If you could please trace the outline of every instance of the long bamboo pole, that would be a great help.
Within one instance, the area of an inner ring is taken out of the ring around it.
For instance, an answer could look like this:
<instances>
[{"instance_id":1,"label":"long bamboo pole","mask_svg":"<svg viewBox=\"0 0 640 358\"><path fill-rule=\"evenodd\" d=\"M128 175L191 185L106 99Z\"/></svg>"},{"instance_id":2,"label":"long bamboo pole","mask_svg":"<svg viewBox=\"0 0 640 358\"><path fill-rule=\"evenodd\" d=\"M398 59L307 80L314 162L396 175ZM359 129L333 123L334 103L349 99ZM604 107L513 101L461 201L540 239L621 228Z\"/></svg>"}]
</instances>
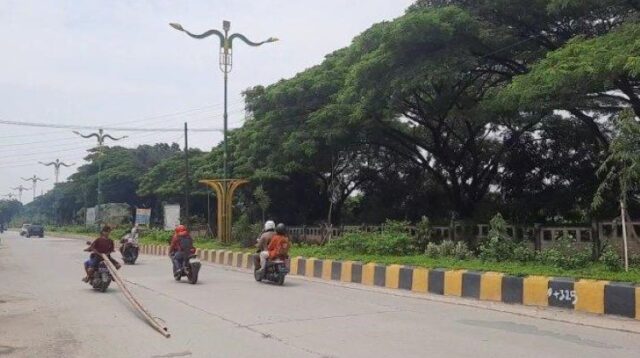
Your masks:
<instances>
[{"instance_id":1,"label":"long bamboo pole","mask_svg":"<svg viewBox=\"0 0 640 358\"><path fill-rule=\"evenodd\" d=\"M167 327L158 323L152 315L147 311L145 307L140 304L137 299L133 296L126 286L123 281L118 274L116 269L113 265L109 259L106 254L101 254L102 258L113 277L115 281L121 289L125 297L127 298L134 308L136 308L147 321L151 326L167 338L169 338L170 334Z\"/></svg>"}]
</instances>

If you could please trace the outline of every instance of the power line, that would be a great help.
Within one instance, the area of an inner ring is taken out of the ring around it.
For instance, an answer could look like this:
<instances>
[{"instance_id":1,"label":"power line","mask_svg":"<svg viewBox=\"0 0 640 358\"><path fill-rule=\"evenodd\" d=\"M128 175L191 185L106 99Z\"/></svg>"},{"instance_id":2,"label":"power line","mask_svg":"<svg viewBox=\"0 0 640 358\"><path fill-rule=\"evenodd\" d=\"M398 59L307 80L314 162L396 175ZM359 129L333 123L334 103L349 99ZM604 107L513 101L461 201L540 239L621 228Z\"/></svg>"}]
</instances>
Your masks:
<instances>
[{"instance_id":1,"label":"power line","mask_svg":"<svg viewBox=\"0 0 640 358\"><path fill-rule=\"evenodd\" d=\"M12 121L0 120L0 124L47 128L59 128L74 129L97 130L99 129L115 131L136 132L177 132L184 130L181 128L147 128L117 127L95 126L85 126L65 124L52 124L46 123L26 122ZM196 132L220 132L224 129L214 128L196 128L189 130Z\"/></svg>"}]
</instances>

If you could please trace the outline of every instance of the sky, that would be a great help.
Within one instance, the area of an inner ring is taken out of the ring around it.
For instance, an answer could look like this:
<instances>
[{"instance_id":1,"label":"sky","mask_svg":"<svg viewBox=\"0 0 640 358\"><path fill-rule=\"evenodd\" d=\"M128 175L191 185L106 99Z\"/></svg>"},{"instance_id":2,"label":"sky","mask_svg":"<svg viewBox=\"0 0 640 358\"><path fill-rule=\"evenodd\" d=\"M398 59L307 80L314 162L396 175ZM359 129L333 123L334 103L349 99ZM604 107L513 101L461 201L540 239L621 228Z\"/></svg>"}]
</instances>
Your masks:
<instances>
[{"instance_id":1,"label":"sky","mask_svg":"<svg viewBox=\"0 0 640 358\"><path fill-rule=\"evenodd\" d=\"M249 87L274 83L321 62L325 55L350 44L351 39L375 23L400 17L413 0L305 0L113 1L57 1L3 0L0 4L0 50L0 120L89 126L182 128L186 121L190 128L223 128L223 76L218 67L219 42L215 36L199 41L167 26L171 22L177 22L192 33L201 33L212 28L221 29L223 20L231 21L231 32L240 32L255 42L276 36L280 41L255 48L234 41L233 69L229 77L229 127L234 128L242 125L245 115L241 92ZM19 185L30 187L32 183L21 180L35 175L48 181L38 182L37 193L53 188L54 169L37 163L58 160L77 165L60 170L60 180L64 181L82 163L87 150L95 145L95 139L82 139L67 129L39 128L0 124L0 199ZM129 147L160 142L184 142L182 132L109 132L116 136L129 136L117 144ZM222 133L193 133L189 133L189 145L207 150L221 141ZM32 199L32 191L25 191L21 197L25 204Z\"/></svg>"}]
</instances>

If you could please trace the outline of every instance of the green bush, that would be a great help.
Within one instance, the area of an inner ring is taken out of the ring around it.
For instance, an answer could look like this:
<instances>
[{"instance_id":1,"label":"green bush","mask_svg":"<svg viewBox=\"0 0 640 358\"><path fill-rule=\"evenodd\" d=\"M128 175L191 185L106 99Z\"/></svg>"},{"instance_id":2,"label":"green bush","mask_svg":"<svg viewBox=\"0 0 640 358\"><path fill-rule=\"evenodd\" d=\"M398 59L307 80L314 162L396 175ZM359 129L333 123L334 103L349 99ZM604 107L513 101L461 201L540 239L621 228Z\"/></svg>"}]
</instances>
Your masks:
<instances>
[{"instance_id":1,"label":"green bush","mask_svg":"<svg viewBox=\"0 0 640 358\"><path fill-rule=\"evenodd\" d=\"M141 232L140 237L142 239L161 244L169 244L173 235L173 232L164 230L156 229L151 229L149 230L145 230Z\"/></svg>"},{"instance_id":2,"label":"green bush","mask_svg":"<svg viewBox=\"0 0 640 358\"><path fill-rule=\"evenodd\" d=\"M545 250L538 255L538 259L543 263L564 269L574 269L588 267L591 263L591 250L587 248L581 249L575 246L575 239L570 236L562 236L556 240L552 248Z\"/></svg>"},{"instance_id":3,"label":"green bush","mask_svg":"<svg viewBox=\"0 0 640 358\"><path fill-rule=\"evenodd\" d=\"M439 248L439 255L442 257L450 257L454 256L456 244L451 240L445 240L440 243Z\"/></svg>"},{"instance_id":4,"label":"green bush","mask_svg":"<svg viewBox=\"0 0 640 358\"><path fill-rule=\"evenodd\" d=\"M432 258L436 258L440 257L440 250L439 245L433 242L429 242L426 247L425 254L427 257Z\"/></svg>"},{"instance_id":5,"label":"green bush","mask_svg":"<svg viewBox=\"0 0 640 358\"><path fill-rule=\"evenodd\" d=\"M457 259L462 260L469 259L473 257L473 255L471 251L468 247L466 243L462 241L458 241L455 245L453 252L453 256Z\"/></svg>"},{"instance_id":6,"label":"green bush","mask_svg":"<svg viewBox=\"0 0 640 358\"><path fill-rule=\"evenodd\" d=\"M519 262L530 262L536 260L536 252L522 243L514 245L512 259Z\"/></svg>"},{"instance_id":7,"label":"green bush","mask_svg":"<svg viewBox=\"0 0 640 358\"><path fill-rule=\"evenodd\" d=\"M516 245L513 240L507 237L506 232L506 222L503 218L499 212L490 220L490 228L488 238L479 246L479 256L482 261L491 261L500 262L513 259L514 252Z\"/></svg>"},{"instance_id":8,"label":"green bush","mask_svg":"<svg viewBox=\"0 0 640 358\"><path fill-rule=\"evenodd\" d=\"M389 230L387 228L381 233L374 233L358 232L346 233L340 238L329 241L325 246L326 251L330 253L339 253L344 252L360 254L381 255L392 255L399 256L413 254L415 251L411 237L405 232L399 232L396 230Z\"/></svg>"},{"instance_id":9,"label":"green bush","mask_svg":"<svg viewBox=\"0 0 640 358\"><path fill-rule=\"evenodd\" d=\"M428 244L432 241L432 228L428 217L422 216L421 220L417 223L416 228L416 232L413 238L414 244L417 251L422 253L426 252Z\"/></svg>"},{"instance_id":10,"label":"green bush","mask_svg":"<svg viewBox=\"0 0 640 358\"><path fill-rule=\"evenodd\" d=\"M249 218L246 214L242 214L234 224L232 228L232 237L235 241L240 243L244 247L249 247L255 245L257 237L261 234L261 224L252 224Z\"/></svg>"},{"instance_id":11,"label":"green bush","mask_svg":"<svg viewBox=\"0 0 640 358\"><path fill-rule=\"evenodd\" d=\"M609 245L603 252L600 258L600 260L605 266L608 270L615 272L620 271L622 267L622 260L615 250Z\"/></svg>"}]
</instances>

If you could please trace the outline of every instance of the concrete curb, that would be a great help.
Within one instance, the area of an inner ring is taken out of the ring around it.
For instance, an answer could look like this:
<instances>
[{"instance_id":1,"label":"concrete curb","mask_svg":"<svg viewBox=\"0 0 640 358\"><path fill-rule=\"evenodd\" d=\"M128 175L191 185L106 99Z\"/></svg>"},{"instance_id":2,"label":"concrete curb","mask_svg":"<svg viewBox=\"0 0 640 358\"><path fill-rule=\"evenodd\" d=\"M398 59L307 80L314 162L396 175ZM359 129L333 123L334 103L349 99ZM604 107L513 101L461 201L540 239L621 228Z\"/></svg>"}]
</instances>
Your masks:
<instances>
[{"instance_id":1,"label":"concrete curb","mask_svg":"<svg viewBox=\"0 0 640 358\"><path fill-rule=\"evenodd\" d=\"M597 314L617 315L640 320L640 287L629 283L589 280L584 279L576 281L570 278L538 276L518 277L496 272L478 272L462 270L429 269L398 265L386 265L348 261L323 260L315 258L293 257L290 262L290 274L323 280L353 283L416 292L475 299L479 300L542 307L553 307ZM207 250L197 249L196 254L201 260L217 264L247 269L252 269L257 255L226 250ZM168 255L168 246L161 245L141 245L141 254Z\"/></svg>"}]
</instances>

